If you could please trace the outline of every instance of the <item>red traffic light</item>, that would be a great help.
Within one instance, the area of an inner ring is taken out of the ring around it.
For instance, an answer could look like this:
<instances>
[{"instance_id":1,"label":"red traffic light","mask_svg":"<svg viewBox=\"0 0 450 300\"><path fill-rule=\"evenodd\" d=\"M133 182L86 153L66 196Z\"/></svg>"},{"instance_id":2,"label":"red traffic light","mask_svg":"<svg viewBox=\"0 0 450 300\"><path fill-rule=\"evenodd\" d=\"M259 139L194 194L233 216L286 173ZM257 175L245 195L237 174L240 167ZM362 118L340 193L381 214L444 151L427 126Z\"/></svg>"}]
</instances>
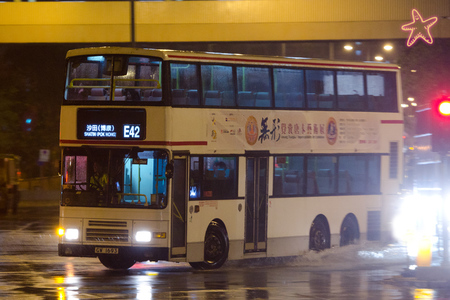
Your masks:
<instances>
[{"instance_id":1,"label":"red traffic light","mask_svg":"<svg viewBox=\"0 0 450 300\"><path fill-rule=\"evenodd\" d=\"M431 119L429 120L432 137L431 136L432 151L442 153L446 153L450 151L450 96L442 96L436 99L432 102L431 109L432 114L430 115Z\"/></svg>"},{"instance_id":2,"label":"red traffic light","mask_svg":"<svg viewBox=\"0 0 450 300\"><path fill-rule=\"evenodd\" d=\"M446 116L450 115L450 100L446 100L439 102L438 107L438 111L440 115Z\"/></svg>"},{"instance_id":3,"label":"red traffic light","mask_svg":"<svg viewBox=\"0 0 450 300\"><path fill-rule=\"evenodd\" d=\"M446 96L441 96L441 97L437 99L432 102L432 107L433 115L436 117L445 118L450 117L450 97Z\"/></svg>"}]
</instances>

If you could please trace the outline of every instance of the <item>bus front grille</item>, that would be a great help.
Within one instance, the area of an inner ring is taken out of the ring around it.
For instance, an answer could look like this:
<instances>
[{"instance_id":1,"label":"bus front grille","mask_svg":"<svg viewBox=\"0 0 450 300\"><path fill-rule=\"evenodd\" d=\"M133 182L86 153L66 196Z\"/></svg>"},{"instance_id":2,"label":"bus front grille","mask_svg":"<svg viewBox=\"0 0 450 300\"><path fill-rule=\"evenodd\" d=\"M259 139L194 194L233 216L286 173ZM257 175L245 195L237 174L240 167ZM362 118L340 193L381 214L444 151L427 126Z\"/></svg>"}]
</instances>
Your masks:
<instances>
[{"instance_id":1,"label":"bus front grille","mask_svg":"<svg viewBox=\"0 0 450 300\"><path fill-rule=\"evenodd\" d=\"M111 242L128 242L129 240L129 233L127 229L114 229L110 228L106 229L102 228L87 228L86 231L86 241L90 241Z\"/></svg>"},{"instance_id":2,"label":"bus front grille","mask_svg":"<svg viewBox=\"0 0 450 300\"><path fill-rule=\"evenodd\" d=\"M112 227L127 227L127 222L125 221L118 221L100 220L89 220L88 224L89 226L93 226Z\"/></svg>"}]
</instances>

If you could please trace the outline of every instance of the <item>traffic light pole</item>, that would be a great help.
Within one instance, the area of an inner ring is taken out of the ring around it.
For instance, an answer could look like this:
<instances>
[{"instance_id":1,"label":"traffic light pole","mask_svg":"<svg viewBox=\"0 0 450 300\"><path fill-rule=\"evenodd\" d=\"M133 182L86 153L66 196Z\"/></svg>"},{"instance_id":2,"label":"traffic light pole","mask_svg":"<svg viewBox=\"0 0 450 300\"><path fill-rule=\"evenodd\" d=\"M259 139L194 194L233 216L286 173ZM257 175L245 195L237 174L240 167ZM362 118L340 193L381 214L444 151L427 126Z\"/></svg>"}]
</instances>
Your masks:
<instances>
[{"instance_id":1,"label":"traffic light pole","mask_svg":"<svg viewBox=\"0 0 450 300\"><path fill-rule=\"evenodd\" d=\"M448 223L446 209L447 211L446 197L447 199L447 186L448 182L446 182L445 177L446 179L448 174L447 170L448 162L446 153L442 152L440 153L441 165L441 178L440 183L441 187L442 209L441 214L442 212L442 229L443 251L443 257L442 266L446 267L449 266L448 247Z\"/></svg>"}]
</instances>

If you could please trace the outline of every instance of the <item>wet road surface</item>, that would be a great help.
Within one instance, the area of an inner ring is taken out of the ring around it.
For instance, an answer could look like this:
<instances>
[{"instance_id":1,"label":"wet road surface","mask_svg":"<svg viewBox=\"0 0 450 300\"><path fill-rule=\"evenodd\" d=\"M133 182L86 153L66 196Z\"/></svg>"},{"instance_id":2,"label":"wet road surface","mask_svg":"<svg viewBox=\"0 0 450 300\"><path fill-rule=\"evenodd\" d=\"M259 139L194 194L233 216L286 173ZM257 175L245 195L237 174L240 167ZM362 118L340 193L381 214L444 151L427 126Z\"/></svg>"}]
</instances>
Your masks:
<instances>
[{"instance_id":1,"label":"wet road surface","mask_svg":"<svg viewBox=\"0 0 450 300\"><path fill-rule=\"evenodd\" d=\"M308 253L300 257L283 259L272 259L237 262L228 262L222 269L211 271L196 271L187 264L180 264L164 262L154 263L138 263L129 271L112 271L107 269L95 258L70 258L57 256L57 239L55 231L58 224L58 208L55 201L37 203L21 203L18 215L1 216L0 224L0 299L7 299L375 299L450 299L450 289L422 289L414 287L400 275L406 263L403 249L399 247L382 248L372 244L333 249L320 253Z\"/></svg>"}]
</instances>

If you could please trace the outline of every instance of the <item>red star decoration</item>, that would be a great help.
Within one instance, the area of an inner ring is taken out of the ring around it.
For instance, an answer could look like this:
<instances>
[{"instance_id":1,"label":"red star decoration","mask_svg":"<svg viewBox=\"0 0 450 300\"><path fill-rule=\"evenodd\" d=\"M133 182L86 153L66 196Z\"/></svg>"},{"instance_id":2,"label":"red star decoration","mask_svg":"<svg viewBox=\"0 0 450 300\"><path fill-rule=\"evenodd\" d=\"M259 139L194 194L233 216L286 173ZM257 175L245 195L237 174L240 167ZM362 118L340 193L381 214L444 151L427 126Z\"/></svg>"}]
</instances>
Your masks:
<instances>
[{"instance_id":1,"label":"red star decoration","mask_svg":"<svg viewBox=\"0 0 450 300\"><path fill-rule=\"evenodd\" d=\"M432 17L424 21L421 15L416 9L412 9L412 16L413 22L409 23L402 26L402 30L406 31L410 30L411 32L407 42L407 46L410 47L418 40L416 39L422 38L426 43L431 44L433 43L433 39L430 33L429 29L437 22L438 18L436 17Z\"/></svg>"}]
</instances>

